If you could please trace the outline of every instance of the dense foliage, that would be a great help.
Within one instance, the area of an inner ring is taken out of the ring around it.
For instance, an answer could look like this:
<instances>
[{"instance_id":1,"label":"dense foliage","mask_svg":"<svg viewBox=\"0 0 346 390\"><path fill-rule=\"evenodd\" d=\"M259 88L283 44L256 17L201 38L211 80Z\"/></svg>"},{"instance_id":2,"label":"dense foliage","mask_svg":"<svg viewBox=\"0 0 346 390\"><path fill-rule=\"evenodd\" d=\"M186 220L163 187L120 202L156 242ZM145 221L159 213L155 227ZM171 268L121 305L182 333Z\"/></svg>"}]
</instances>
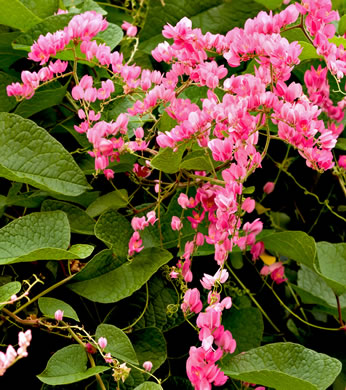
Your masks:
<instances>
[{"instance_id":1,"label":"dense foliage","mask_svg":"<svg viewBox=\"0 0 346 390\"><path fill-rule=\"evenodd\" d=\"M346 384L345 320L346 316L345 174L346 164L344 129L346 57L346 6L342 0L303 0L299 3L279 0L228 1L138 0L96 2L92 0L0 0L0 319L1 323L0 384L15 389L24 381L31 388L171 390L176 389L254 389L343 390Z\"/></svg>"}]
</instances>

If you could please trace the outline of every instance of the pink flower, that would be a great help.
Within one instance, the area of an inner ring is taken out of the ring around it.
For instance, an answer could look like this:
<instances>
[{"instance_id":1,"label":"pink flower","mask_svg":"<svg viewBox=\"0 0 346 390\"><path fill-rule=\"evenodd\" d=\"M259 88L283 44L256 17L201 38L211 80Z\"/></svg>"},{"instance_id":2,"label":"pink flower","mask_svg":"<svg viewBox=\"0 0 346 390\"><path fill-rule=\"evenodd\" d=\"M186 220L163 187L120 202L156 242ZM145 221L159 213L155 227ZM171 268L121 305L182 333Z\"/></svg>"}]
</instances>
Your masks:
<instances>
[{"instance_id":1,"label":"pink flower","mask_svg":"<svg viewBox=\"0 0 346 390\"><path fill-rule=\"evenodd\" d=\"M130 237L128 254L129 256L133 256L135 253L136 252L138 253L144 249L144 246L142 246L142 240L138 232L134 232L131 238Z\"/></svg>"},{"instance_id":2,"label":"pink flower","mask_svg":"<svg viewBox=\"0 0 346 390\"><path fill-rule=\"evenodd\" d=\"M136 231L140 230L144 230L149 224L146 220L145 216L141 217L133 217L131 221L131 224L132 228Z\"/></svg>"},{"instance_id":3,"label":"pink flower","mask_svg":"<svg viewBox=\"0 0 346 390\"><path fill-rule=\"evenodd\" d=\"M341 155L338 160L338 164L341 168L346 169L346 155Z\"/></svg>"},{"instance_id":4,"label":"pink flower","mask_svg":"<svg viewBox=\"0 0 346 390\"><path fill-rule=\"evenodd\" d=\"M223 269L219 269L214 276L208 275L209 274L204 274L204 276L200 282L204 288L210 290L213 286L214 288L215 283L218 282L221 284L225 283L229 276L227 270Z\"/></svg>"},{"instance_id":5,"label":"pink flower","mask_svg":"<svg viewBox=\"0 0 346 390\"><path fill-rule=\"evenodd\" d=\"M182 311L185 313L189 310L190 312L199 313L202 309L203 305L200 299L200 294L198 288L193 288L195 289L190 289L186 291L184 297L184 301L181 306Z\"/></svg>"},{"instance_id":6,"label":"pink flower","mask_svg":"<svg viewBox=\"0 0 346 390\"><path fill-rule=\"evenodd\" d=\"M107 345L107 339L103 337L100 337L98 340L98 345L99 345L101 349L105 349Z\"/></svg>"},{"instance_id":7,"label":"pink flower","mask_svg":"<svg viewBox=\"0 0 346 390\"><path fill-rule=\"evenodd\" d=\"M64 311L63 311L59 309L59 310L56 311L54 316L57 321L61 321L63 318Z\"/></svg>"},{"instance_id":8,"label":"pink flower","mask_svg":"<svg viewBox=\"0 0 346 390\"><path fill-rule=\"evenodd\" d=\"M264 185L263 189L264 193L269 194L272 192L273 192L275 185L276 184L272 182L268 182Z\"/></svg>"},{"instance_id":9,"label":"pink flower","mask_svg":"<svg viewBox=\"0 0 346 390\"><path fill-rule=\"evenodd\" d=\"M126 21L125 20L121 26L123 30L124 29L126 31L126 35L132 37L136 36L137 32L137 27L133 25Z\"/></svg>"},{"instance_id":10,"label":"pink flower","mask_svg":"<svg viewBox=\"0 0 346 390\"><path fill-rule=\"evenodd\" d=\"M151 361L145 361L143 364L143 368L147 371L150 372L153 366L153 365Z\"/></svg>"},{"instance_id":11,"label":"pink flower","mask_svg":"<svg viewBox=\"0 0 346 390\"><path fill-rule=\"evenodd\" d=\"M280 262L276 262L268 266L264 265L260 272L261 275L266 275L270 274L272 280L279 284L284 282L288 280L284 276L284 265Z\"/></svg>"},{"instance_id":12,"label":"pink flower","mask_svg":"<svg viewBox=\"0 0 346 390\"><path fill-rule=\"evenodd\" d=\"M183 225L179 217L175 216L173 216L171 222L171 226L172 230L178 230L178 231L182 229Z\"/></svg>"}]
</instances>

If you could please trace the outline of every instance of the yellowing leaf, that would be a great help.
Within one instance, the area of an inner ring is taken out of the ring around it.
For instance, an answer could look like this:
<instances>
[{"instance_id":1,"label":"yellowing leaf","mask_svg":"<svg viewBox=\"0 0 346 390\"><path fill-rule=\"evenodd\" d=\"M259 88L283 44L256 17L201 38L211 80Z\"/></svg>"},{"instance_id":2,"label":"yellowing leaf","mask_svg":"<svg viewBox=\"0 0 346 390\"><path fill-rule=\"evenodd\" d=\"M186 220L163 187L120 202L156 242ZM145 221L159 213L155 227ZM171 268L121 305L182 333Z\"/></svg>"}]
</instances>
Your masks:
<instances>
[{"instance_id":1,"label":"yellowing leaf","mask_svg":"<svg viewBox=\"0 0 346 390\"><path fill-rule=\"evenodd\" d=\"M269 266L270 265L274 263L275 263L276 259L276 257L274 256L268 255L267 253L263 253L265 254L260 255L261 260L267 265Z\"/></svg>"}]
</instances>

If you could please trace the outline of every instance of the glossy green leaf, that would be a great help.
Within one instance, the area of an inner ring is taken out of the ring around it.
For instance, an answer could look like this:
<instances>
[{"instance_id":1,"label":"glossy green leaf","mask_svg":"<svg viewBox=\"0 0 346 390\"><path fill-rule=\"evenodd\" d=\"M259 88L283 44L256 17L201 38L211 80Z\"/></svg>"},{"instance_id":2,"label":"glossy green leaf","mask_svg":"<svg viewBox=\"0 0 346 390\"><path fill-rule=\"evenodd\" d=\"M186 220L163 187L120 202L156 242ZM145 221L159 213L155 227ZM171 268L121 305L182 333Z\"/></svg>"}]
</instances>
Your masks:
<instances>
[{"instance_id":1,"label":"glossy green leaf","mask_svg":"<svg viewBox=\"0 0 346 390\"><path fill-rule=\"evenodd\" d=\"M300 61L308 60L316 58L323 58L317 54L316 49L312 44L304 41L300 41L298 42L302 47L303 49L300 55L299 56Z\"/></svg>"},{"instance_id":2,"label":"glossy green leaf","mask_svg":"<svg viewBox=\"0 0 346 390\"><path fill-rule=\"evenodd\" d=\"M237 344L235 354L249 350L260 346L263 337L264 325L261 313L259 309L253 307L249 307L238 310L235 307L229 310L224 313L222 322L226 329L230 331Z\"/></svg>"},{"instance_id":3,"label":"glossy green leaf","mask_svg":"<svg viewBox=\"0 0 346 390\"><path fill-rule=\"evenodd\" d=\"M8 112L14 108L16 106L17 102L15 98L14 97L10 97L8 96L6 91L6 87L12 83L18 81L18 79L12 76L7 74L4 72L0 72L0 112Z\"/></svg>"},{"instance_id":4,"label":"glossy green leaf","mask_svg":"<svg viewBox=\"0 0 346 390\"><path fill-rule=\"evenodd\" d=\"M120 189L122 190L117 190L110 192L105 195L98 197L94 202L90 204L86 211L89 216L93 218L101 214L109 209L117 210L118 209L126 206L128 202L128 192L124 189Z\"/></svg>"},{"instance_id":5,"label":"glossy green leaf","mask_svg":"<svg viewBox=\"0 0 346 390\"><path fill-rule=\"evenodd\" d=\"M130 223L124 216L113 210L109 210L101 215L95 226L95 234L97 238L98 238L111 248L116 255L121 258L126 258L128 253L128 243L134 231L133 230Z\"/></svg>"},{"instance_id":6,"label":"glossy green leaf","mask_svg":"<svg viewBox=\"0 0 346 390\"><path fill-rule=\"evenodd\" d=\"M261 10L261 6L251 0L235 1L210 0L192 1L187 2L183 0L166 0L164 7L160 1L154 0L149 1L149 9L145 24L140 34L140 43L139 48L145 52L150 53L158 43L164 41L162 34L163 25L169 23L174 26L178 21L184 17L190 18L193 23L193 28L200 27L204 33L208 32L225 34L234 27L241 27L249 17L253 17Z\"/></svg>"},{"instance_id":7,"label":"glossy green leaf","mask_svg":"<svg viewBox=\"0 0 346 390\"><path fill-rule=\"evenodd\" d=\"M221 367L225 374L235 379L266 386L282 390L325 390L332 384L341 370L342 365L338 360L306 348L301 345L288 342L282 343L269 344L238 355L234 357L226 357L222 362Z\"/></svg>"},{"instance_id":8,"label":"glossy green leaf","mask_svg":"<svg viewBox=\"0 0 346 390\"><path fill-rule=\"evenodd\" d=\"M171 253L163 249L154 248L145 249L135 256L133 260L122 265L114 270L93 279L67 285L71 290L84 297L96 302L107 303L116 302L129 296L143 285L160 267L168 262L172 257Z\"/></svg>"},{"instance_id":9,"label":"glossy green leaf","mask_svg":"<svg viewBox=\"0 0 346 390\"><path fill-rule=\"evenodd\" d=\"M73 205L69 203L55 200L49 200L51 199L43 201L41 208L42 211L49 211L60 210L66 213L71 227L71 232L82 234L93 235L94 231L95 221L83 210L77 206Z\"/></svg>"},{"instance_id":10,"label":"glossy green leaf","mask_svg":"<svg viewBox=\"0 0 346 390\"><path fill-rule=\"evenodd\" d=\"M320 242L316 244L317 252L317 256L314 263L314 268L319 274L333 290L337 295L341 295L346 293L346 244L342 243L334 244L326 242Z\"/></svg>"},{"instance_id":11,"label":"glossy green leaf","mask_svg":"<svg viewBox=\"0 0 346 390\"><path fill-rule=\"evenodd\" d=\"M0 10L1 8L0 17L0 24L16 28L24 31L30 28L41 21L41 18L39 17L31 10L23 4L23 1L17 0L10 0L12 1L4 0L0 0Z\"/></svg>"},{"instance_id":12,"label":"glossy green leaf","mask_svg":"<svg viewBox=\"0 0 346 390\"><path fill-rule=\"evenodd\" d=\"M78 315L77 314L73 308L68 304L58 299L49 297L41 297L38 301L38 305L40 310L43 314L45 316L50 318L54 318L55 317L55 313L57 310L61 310L64 312L63 315L64 318L71 318L77 321L79 321Z\"/></svg>"},{"instance_id":13,"label":"glossy green leaf","mask_svg":"<svg viewBox=\"0 0 346 390\"><path fill-rule=\"evenodd\" d=\"M6 283L5 285L0 286L0 309L4 307L6 305L1 305L2 302L7 302L10 300L11 296L17 294L21 289L21 283L17 281L13 281L13 282Z\"/></svg>"},{"instance_id":14,"label":"glossy green leaf","mask_svg":"<svg viewBox=\"0 0 346 390\"><path fill-rule=\"evenodd\" d=\"M164 132L169 131L173 128L178 124L176 120L175 120L166 113L168 112L163 112L163 113L158 122L158 127L161 132Z\"/></svg>"},{"instance_id":15,"label":"glossy green leaf","mask_svg":"<svg viewBox=\"0 0 346 390\"><path fill-rule=\"evenodd\" d=\"M42 382L51 385L61 385L73 383L86 379L103 372L109 369L109 366L97 366L87 369L87 355L85 349L80 345L70 345L63 348L56 352L48 361L46 369L36 377Z\"/></svg>"},{"instance_id":16,"label":"glossy green leaf","mask_svg":"<svg viewBox=\"0 0 346 390\"><path fill-rule=\"evenodd\" d=\"M254 1L266 7L267 9L272 10L277 8L281 6L282 4L282 0L256 0Z\"/></svg>"},{"instance_id":17,"label":"glossy green leaf","mask_svg":"<svg viewBox=\"0 0 346 390\"><path fill-rule=\"evenodd\" d=\"M161 149L159 153L151 160L151 166L166 173L175 173L179 171L179 167L182 159L183 154L186 148L186 144L180 146L178 150L175 152L169 147Z\"/></svg>"},{"instance_id":18,"label":"glossy green leaf","mask_svg":"<svg viewBox=\"0 0 346 390\"><path fill-rule=\"evenodd\" d=\"M0 113L0 176L12 180L29 184L44 190L60 193L66 195L75 196L79 195L89 188L90 188L84 175L71 156L58 141L48 134L46 130L38 126L33 122L14 114Z\"/></svg>"},{"instance_id":19,"label":"glossy green leaf","mask_svg":"<svg viewBox=\"0 0 346 390\"><path fill-rule=\"evenodd\" d=\"M281 232L269 234L260 239L264 242L265 248L273 253L285 256L296 261L304 264L310 267L312 267L314 259L316 255L316 245L314 239L308 235L304 232L298 231L284 231L286 232Z\"/></svg>"},{"instance_id":20,"label":"glossy green leaf","mask_svg":"<svg viewBox=\"0 0 346 390\"><path fill-rule=\"evenodd\" d=\"M29 208L35 208L39 207L44 200L49 194L47 192L38 190L33 190L35 191L31 191L14 195L8 195L6 199L6 205L11 206L17 206Z\"/></svg>"},{"instance_id":21,"label":"glossy green leaf","mask_svg":"<svg viewBox=\"0 0 346 390\"><path fill-rule=\"evenodd\" d=\"M107 345L105 349L105 353L110 353L114 357L125 361L134 364L139 364L138 361L137 356L130 340L126 334L122 330L118 328L113 325L106 324L102 324L97 327L95 336L97 341L101 337L105 337L107 340Z\"/></svg>"},{"instance_id":22,"label":"glossy green leaf","mask_svg":"<svg viewBox=\"0 0 346 390\"><path fill-rule=\"evenodd\" d=\"M60 104L65 96L67 87L67 82L64 86L58 86L54 88L51 87L44 90L38 90L35 94L31 99L26 99L19 103L14 112L15 114L19 115L24 118L28 118L35 114L48 108L56 105Z\"/></svg>"}]
</instances>

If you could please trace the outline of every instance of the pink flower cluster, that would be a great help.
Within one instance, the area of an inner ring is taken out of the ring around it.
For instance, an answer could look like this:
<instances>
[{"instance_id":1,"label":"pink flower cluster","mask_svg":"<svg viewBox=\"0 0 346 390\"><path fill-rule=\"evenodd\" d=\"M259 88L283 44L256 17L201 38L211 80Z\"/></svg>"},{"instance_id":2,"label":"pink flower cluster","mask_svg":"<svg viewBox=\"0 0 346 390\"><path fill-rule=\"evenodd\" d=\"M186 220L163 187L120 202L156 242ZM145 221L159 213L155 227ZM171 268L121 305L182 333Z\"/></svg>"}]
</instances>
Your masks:
<instances>
[{"instance_id":1,"label":"pink flower cluster","mask_svg":"<svg viewBox=\"0 0 346 390\"><path fill-rule=\"evenodd\" d=\"M146 214L146 216L140 217L133 217L131 223L132 227L135 231L130 239L129 243L129 247L128 254L130 257L144 249L144 246L142 246L142 240L138 231L143 230L151 224L153 226L157 220L155 211L151 211Z\"/></svg>"},{"instance_id":2,"label":"pink flower cluster","mask_svg":"<svg viewBox=\"0 0 346 390\"><path fill-rule=\"evenodd\" d=\"M228 379L215 363L225 354L234 352L236 348L236 342L233 338L231 332L225 329L221 324L222 310L231 308L232 302L230 297L224 298L220 303L220 296L217 292L211 291L208 296L208 306L204 312L201 312L203 306L200 297L199 291L195 288L186 291L181 309L185 312L189 311L199 313L196 322L199 329L199 338L202 344L201 348L191 347L189 353L189 357L186 364L187 374L191 382L197 390L208 389L212 389L211 385L220 386L224 384ZM224 273L218 281L227 279ZM217 349L212 348L215 343Z\"/></svg>"},{"instance_id":3,"label":"pink flower cluster","mask_svg":"<svg viewBox=\"0 0 346 390\"><path fill-rule=\"evenodd\" d=\"M342 79L346 72L346 52L343 45L335 46L337 45L329 41L335 34L335 26L331 23L340 19L338 11L332 10L332 4L330 0L303 0L302 4L296 3L296 7L302 15L306 15L305 22L307 29L314 39L313 44L317 49L317 53L325 58L328 68L338 79Z\"/></svg>"},{"instance_id":4,"label":"pink flower cluster","mask_svg":"<svg viewBox=\"0 0 346 390\"><path fill-rule=\"evenodd\" d=\"M29 347L31 340L32 336L31 334L31 330L27 330L26 332L19 332L18 337L18 344L19 346L16 352L12 345L10 345L7 348L6 353L0 351L0 376L4 375L5 371L19 359L28 356L27 348Z\"/></svg>"}]
</instances>

